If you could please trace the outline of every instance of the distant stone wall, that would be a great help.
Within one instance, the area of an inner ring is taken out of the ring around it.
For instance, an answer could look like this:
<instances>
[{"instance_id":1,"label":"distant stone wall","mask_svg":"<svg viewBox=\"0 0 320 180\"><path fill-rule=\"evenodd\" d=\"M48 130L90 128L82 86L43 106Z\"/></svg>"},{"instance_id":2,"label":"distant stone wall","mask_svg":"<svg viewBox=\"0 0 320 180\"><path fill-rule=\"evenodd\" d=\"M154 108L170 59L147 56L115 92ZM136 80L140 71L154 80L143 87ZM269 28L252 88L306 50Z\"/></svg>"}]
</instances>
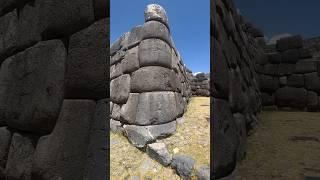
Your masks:
<instances>
[{"instance_id":1,"label":"distant stone wall","mask_svg":"<svg viewBox=\"0 0 320 180\"><path fill-rule=\"evenodd\" d=\"M243 20L242 16L238 14L236 9L232 0L228 1L224 0L216 0L211 3L211 37L211 69L211 101L212 106L211 119L213 122L213 158L212 156L213 172L212 177L216 179L229 175L236 168L236 161L241 159L245 156L246 148L246 141L249 130L255 126L257 122L257 115L261 108L260 92L258 82L259 77L256 71L256 62L265 61L266 57L260 43L263 43L263 33L259 30Z\"/></svg>"},{"instance_id":2,"label":"distant stone wall","mask_svg":"<svg viewBox=\"0 0 320 180\"><path fill-rule=\"evenodd\" d=\"M200 73L194 76L191 73L191 87L192 95L195 96L210 96L210 76L209 72L208 74L202 73Z\"/></svg>"},{"instance_id":3,"label":"distant stone wall","mask_svg":"<svg viewBox=\"0 0 320 180\"><path fill-rule=\"evenodd\" d=\"M313 38L305 39L303 45L304 43L304 46L307 50L308 48L310 52L313 56L314 57L319 58L320 56L320 37L315 37Z\"/></svg>"},{"instance_id":4,"label":"distant stone wall","mask_svg":"<svg viewBox=\"0 0 320 180\"><path fill-rule=\"evenodd\" d=\"M145 147L147 143L154 141L157 137L166 135L161 133L142 140L137 137L145 136L146 128L152 135L153 131L161 132L164 130L173 133L176 127L176 119L182 116L185 111L191 93L190 88L190 80L187 75L186 68L175 46L171 37L168 21L165 10L160 5L148 5L145 11L145 23L141 26L136 26L122 36L112 44L110 52L111 57L110 64L110 110L111 116L110 125L112 129L116 129L124 132L132 144L140 148Z\"/></svg>"},{"instance_id":5,"label":"distant stone wall","mask_svg":"<svg viewBox=\"0 0 320 180\"><path fill-rule=\"evenodd\" d=\"M18 0L2 0L0 4L0 60L1 64L0 75L0 179L22 179L26 180L41 179L66 179L70 180L89 179L107 179L107 146L106 142L107 126L107 109L108 69L107 62L109 42L109 1L101 0L44 0L40 1Z\"/></svg>"},{"instance_id":6,"label":"distant stone wall","mask_svg":"<svg viewBox=\"0 0 320 180\"><path fill-rule=\"evenodd\" d=\"M303 38L299 35L283 38L277 41L275 48L267 53L268 59L257 64L260 78L260 89L262 93L262 104L265 109L277 110L279 108L287 108L301 110L316 111L320 111L320 105L319 101L320 97L320 61L312 56L310 48L303 46Z\"/></svg>"}]
</instances>

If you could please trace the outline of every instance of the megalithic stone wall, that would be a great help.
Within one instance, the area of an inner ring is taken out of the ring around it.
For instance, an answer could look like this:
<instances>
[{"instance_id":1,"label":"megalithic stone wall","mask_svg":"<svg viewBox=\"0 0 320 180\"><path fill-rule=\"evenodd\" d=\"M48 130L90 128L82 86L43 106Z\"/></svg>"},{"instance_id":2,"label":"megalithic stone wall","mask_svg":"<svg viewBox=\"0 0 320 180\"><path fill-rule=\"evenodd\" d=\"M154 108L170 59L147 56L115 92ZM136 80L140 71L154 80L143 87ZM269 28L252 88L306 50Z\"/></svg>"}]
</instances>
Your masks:
<instances>
[{"instance_id":1,"label":"megalithic stone wall","mask_svg":"<svg viewBox=\"0 0 320 180\"><path fill-rule=\"evenodd\" d=\"M0 75L0 179L23 179L27 180L66 179L70 180L89 179L107 179L107 145L106 145L108 102L107 104L108 77L109 73L107 63L109 44L109 1L103 0L44 0L38 1L20 0L2 0L0 4L0 60L1 64Z\"/></svg>"},{"instance_id":2,"label":"megalithic stone wall","mask_svg":"<svg viewBox=\"0 0 320 180\"><path fill-rule=\"evenodd\" d=\"M262 32L244 21L241 15L239 15L232 0L215 0L211 2L211 82L210 84L212 109L211 118L213 126L213 152L212 156L213 174L210 175L215 179L226 176L235 169L237 161L244 157L246 150L246 141L249 130L254 127L257 121L257 115L260 111L261 107L260 91L258 83L258 76L255 65L257 61L265 61L266 57L260 45L263 40L263 36Z\"/></svg>"},{"instance_id":3,"label":"megalithic stone wall","mask_svg":"<svg viewBox=\"0 0 320 180\"><path fill-rule=\"evenodd\" d=\"M279 108L287 108L301 110L316 111L320 111L320 73L320 60L313 57L309 48L303 46L303 40L301 36L298 35L279 39L274 48L268 48L269 52L267 53L268 61L260 62L257 64L260 78L260 89L262 93L262 104L265 109L271 109L275 110Z\"/></svg>"},{"instance_id":4,"label":"megalithic stone wall","mask_svg":"<svg viewBox=\"0 0 320 180\"><path fill-rule=\"evenodd\" d=\"M208 72L207 74L203 73L199 73L194 76L191 74L191 87L192 95L195 96L210 96L210 75Z\"/></svg>"},{"instance_id":5,"label":"megalithic stone wall","mask_svg":"<svg viewBox=\"0 0 320 180\"><path fill-rule=\"evenodd\" d=\"M175 120L185 112L188 101L191 94L190 87L190 80L187 75L186 68L172 40L167 16L165 10L159 5L152 4L148 5L144 13L145 21L143 25L136 26L116 40L111 46L110 55L110 77L111 81L110 86L110 101L111 124L118 124L125 132L131 142L138 147L144 147L147 142L136 142L132 134L133 129L149 127L161 130L161 127L175 128ZM142 133L144 130L140 129L138 133Z\"/></svg>"}]
</instances>

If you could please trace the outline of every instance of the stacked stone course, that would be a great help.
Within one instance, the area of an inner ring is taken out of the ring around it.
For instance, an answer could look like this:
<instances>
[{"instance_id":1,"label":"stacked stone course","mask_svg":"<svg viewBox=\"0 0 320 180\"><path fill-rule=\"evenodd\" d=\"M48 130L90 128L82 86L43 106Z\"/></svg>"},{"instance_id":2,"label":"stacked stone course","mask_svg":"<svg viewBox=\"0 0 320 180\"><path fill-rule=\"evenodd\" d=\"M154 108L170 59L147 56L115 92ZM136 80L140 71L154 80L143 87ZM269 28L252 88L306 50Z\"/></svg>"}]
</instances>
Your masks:
<instances>
[{"instance_id":1,"label":"stacked stone course","mask_svg":"<svg viewBox=\"0 0 320 180\"><path fill-rule=\"evenodd\" d=\"M1 64L0 75L0 179L23 179L27 180L46 179L66 179L70 180L87 179L107 179L107 174L107 116L109 104L107 98L109 75L107 62L109 45L109 1L95 0L37 0L33 1L25 0L2 0L0 4L0 60Z\"/></svg>"},{"instance_id":2,"label":"stacked stone course","mask_svg":"<svg viewBox=\"0 0 320 180\"><path fill-rule=\"evenodd\" d=\"M216 0L211 3L211 38L211 81L210 85L211 97L211 119L213 122L213 141L212 145L213 149L212 159L213 171L211 176L214 180L229 175L236 168L236 161L241 159L245 156L247 133L257 124L257 115L261 109L261 95L258 82L259 77L256 71L256 62L265 62L267 59L261 46L264 42L263 33L249 23L245 22L242 16L238 13L232 0Z\"/></svg>"},{"instance_id":3,"label":"stacked stone course","mask_svg":"<svg viewBox=\"0 0 320 180\"><path fill-rule=\"evenodd\" d=\"M260 77L260 89L262 93L262 104L265 109L290 109L314 111L319 111L320 109L319 97L320 93L320 86L319 65L320 61L312 56L310 49L304 46L303 40L301 36L297 35L278 40L273 50L265 54L268 56L268 61L264 62L260 62L257 64Z\"/></svg>"},{"instance_id":4,"label":"stacked stone course","mask_svg":"<svg viewBox=\"0 0 320 180\"><path fill-rule=\"evenodd\" d=\"M210 74L201 73L197 74L194 77L190 72L191 78L191 87L192 95L195 96L210 96Z\"/></svg>"},{"instance_id":5,"label":"stacked stone course","mask_svg":"<svg viewBox=\"0 0 320 180\"><path fill-rule=\"evenodd\" d=\"M165 10L161 6L153 4L154 5L148 5L145 11L145 23L135 27L120 37L112 44L110 52L110 112L111 116L110 125L114 130L119 130L125 134L133 145L140 148L145 148L147 144L153 142L159 137L164 137L174 132L176 127L176 119L182 116L185 111L190 95L191 97L190 80L186 68L179 53L174 44L170 32L168 21Z\"/></svg>"}]
</instances>

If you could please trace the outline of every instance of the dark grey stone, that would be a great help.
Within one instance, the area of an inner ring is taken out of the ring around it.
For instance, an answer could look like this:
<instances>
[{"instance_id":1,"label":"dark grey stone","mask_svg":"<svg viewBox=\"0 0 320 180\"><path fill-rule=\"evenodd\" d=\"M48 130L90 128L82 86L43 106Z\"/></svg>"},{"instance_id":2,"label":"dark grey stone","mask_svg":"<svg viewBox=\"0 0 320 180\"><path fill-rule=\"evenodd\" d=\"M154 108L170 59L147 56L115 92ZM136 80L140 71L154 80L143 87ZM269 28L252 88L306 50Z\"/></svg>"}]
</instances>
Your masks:
<instances>
[{"instance_id":1,"label":"dark grey stone","mask_svg":"<svg viewBox=\"0 0 320 180\"><path fill-rule=\"evenodd\" d=\"M157 21L149 21L145 23L144 24L142 28L142 40L147 39L153 38L160 39L163 41L164 41L172 47L173 47L171 38L170 33L167 27L163 24Z\"/></svg>"},{"instance_id":2,"label":"dark grey stone","mask_svg":"<svg viewBox=\"0 0 320 180\"><path fill-rule=\"evenodd\" d=\"M267 54L269 62L275 64L280 64L282 60L282 57L280 53L274 52L276 53L269 53Z\"/></svg>"},{"instance_id":3,"label":"dark grey stone","mask_svg":"<svg viewBox=\"0 0 320 180\"><path fill-rule=\"evenodd\" d=\"M60 40L51 40L49 41L42 41L34 46L7 59L3 63L1 67L0 74L0 119L6 119L8 126L17 129L39 133L50 133L52 130L56 122L64 96L64 87L65 69L66 51L63 44Z\"/></svg>"},{"instance_id":4,"label":"dark grey stone","mask_svg":"<svg viewBox=\"0 0 320 180\"><path fill-rule=\"evenodd\" d=\"M44 0L40 1L36 1L36 5L39 9L39 15L40 19L39 22L39 26L41 34L44 39L48 39L67 36L76 32L88 26L94 22L94 9L92 0L75 0L71 1L67 0Z\"/></svg>"},{"instance_id":5,"label":"dark grey stone","mask_svg":"<svg viewBox=\"0 0 320 180\"><path fill-rule=\"evenodd\" d=\"M315 72L313 73L311 73L305 74L305 85L306 89L314 91L318 93L320 93L320 76Z\"/></svg>"},{"instance_id":6,"label":"dark grey stone","mask_svg":"<svg viewBox=\"0 0 320 180\"><path fill-rule=\"evenodd\" d=\"M211 98L213 107L213 116L211 116L211 120L214 125L213 128L213 158L215 163L213 165L213 173L216 178L223 177L231 173L236 165L237 153L237 149L239 145L239 140L238 138L236 125L228 102L227 101L214 98Z\"/></svg>"},{"instance_id":7,"label":"dark grey stone","mask_svg":"<svg viewBox=\"0 0 320 180\"><path fill-rule=\"evenodd\" d=\"M139 69L139 65L138 52L138 47L134 47L134 48L127 50L126 54L124 58L121 62L122 69L123 73L131 73L138 69Z\"/></svg>"},{"instance_id":8,"label":"dark grey stone","mask_svg":"<svg viewBox=\"0 0 320 180\"><path fill-rule=\"evenodd\" d=\"M192 170L193 172L194 166L196 161L192 158L186 155L173 155L171 166L176 170L177 174L185 180L191 178Z\"/></svg>"},{"instance_id":9,"label":"dark grey stone","mask_svg":"<svg viewBox=\"0 0 320 180\"><path fill-rule=\"evenodd\" d=\"M177 77L174 72L170 69L165 68L157 66L149 66L147 67L143 67L136 71L132 73L131 78L131 92L142 92L161 91L177 91L177 84L179 83Z\"/></svg>"},{"instance_id":10,"label":"dark grey stone","mask_svg":"<svg viewBox=\"0 0 320 180\"><path fill-rule=\"evenodd\" d=\"M139 58L140 66L161 66L169 68L171 68L172 64L171 53L171 49L169 45L163 41L159 39L146 39L141 42L139 46L139 52L138 54Z\"/></svg>"},{"instance_id":11,"label":"dark grey stone","mask_svg":"<svg viewBox=\"0 0 320 180\"><path fill-rule=\"evenodd\" d=\"M306 105L307 91L303 88L285 87L278 89L275 94L277 106L280 107L290 107L297 108L301 109L305 107Z\"/></svg>"},{"instance_id":12,"label":"dark grey stone","mask_svg":"<svg viewBox=\"0 0 320 180\"><path fill-rule=\"evenodd\" d=\"M125 104L129 96L130 90L130 75L126 74L125 74L112 80L110 84L110 97L111 101L118 104Z\"/></svg>"},{"instance_id":13,"label":"dark grey stone","mask_svg":"<svg viewBox=\"0 0 320 180\"><path fill-rule=\"evenodd\" d=\"M139 102L137 108L136 118L135 123L137 125L142 125L161 124L166 123L172 121L176 119L178 113L177 112L176 101L175 97L174 92L148 92L144 93L139 94Z\"/></svg>"},{"instance_id":14,"label":"dark grey stone","mask_svg":"<svg viewBox=\"0 0 320 180\"><path fill-rule=\"evenodd\" d=\"M84 179L107 179L108 175L106 170L108 166L107 163L106 164L109 154L107 150L109 146L107 138L108 129L107 127L108 109L108 105L109 101L106 99L101 100L97 101L97 103L90 131L90 136L87 155L86 168L85 172Z\"/></svg>"},{"instance_id":15,"label":"dark grey stone","mask_svg":"<svg viewBox=\"0 0 320 180\"><path fill-rule=\"evenodd\" d=\"M305 60L301 60L296 63L294 73L298 73L302 74L307 73L316 72L317 70L317 65L315 61L315 59L303 59Z\"/></svg>"},{"instance_id":16,"label":"dark grey stone","mask_svg":"<svg viewBox=\"0 0 320 180\"><path fill-rule=\"evenodd\" d=\"M239 145L237 151L237 160L241 160L245 157L247 144L247 136L246 125L246 121L245 117L241 114L239 113L235 113L237 114L233 114L234 120L236 125L237 131L238 134L237 134L239 141Z\"/></svg>"},{"instance_id":17,"label":"dark grey stone","mask_svg":"<svg viewBox=\"0 0 320 180\"><path fill-rule=\"evenodd\" d=\"M110 130L114 133L122 133L123 132L122 127L122 126L121 122L116 120L110 119Z\"/></svg>"},{"instance_id":18,"label":"dark grey stone","mask_svg":"<svg viewBox=\"0 0 320 180\"><path fill-rule=\"evenodd\" d=\"M307 105L308 111L316 111L318 110L318 106L319 102L318 101L318 97L317 93L316 93L312 91L308 91L307 94Z\"/></svg>"},{"instance_id":19,"label":"dark grey stone","mask_svg":"<svg viewBox=\"0 0 320 180\"><path fill-rule=\"evenodd\" d=\"M149 156L153 159L154 159L161 164L165 166L168 166L171 162L172 158L167 149L165 144L163 143L151 143L153 144L148 144L147 147L146 151Z\"/></svg>"},{"instance_id":20,"label":"dark grey stone","mask_svg":"<svg viewBox=\"0 0 320 180\"><path fill-rule=\"evenodd\" d=\"M67 64L66 75L66 94L65 98L70 99L93 99L97 100L102 99L107 97L106 91L109 72L109 65L105 62L109 56L107 49L109 44L109 39L107 35L109 32L107 25L107 19L103 19L96 22L87 28L80 31L74 34L70 38L69 43Z\"/></svg>"},{"instance_id":21,"label":"dark grey stone","mask_svg":"<svg viewBox=\"0 0 320 180\"><path fill-rule=\"evenodd\" d=\"M60 115L57 123L52 133L46 136L42 136L39 140L33 157L32 172L33 179L61 179L76 180L84 178L86 168L86 164L88 156L87 153L90 140L90 136L92 124L96 107L95 101L89 100L64 100Z\"/></svg>"},{"instance_id":22,"label":"dark grey stone","mask_svg":"<svg viewBox=\"0 0 320 180\"><path fill-rule=\"evenodd\" d=\"M136 118L137 109L139 101L139 94L137 93L130 93L129 97L126 103L127 104L122 105L120 113L120 117L121 121L122 121L129 124L135 124Z\"/></svg>"},{"instance_id":23,"label":"dark grey stone","mask_svg":"<svg viewBox=\"0 0 320 180\"><path fill-rule=\"evenodd\" d=\"M279 77L279 80L280 86L284 86L287 85L287 77L285 76L281 76L283 77Z\"/></svg>"},{"instance_id":24,"label":"dark grey stone","mask_svg":"<svg viewBox=\"0 0 320 180\"><path fill-rule=\"evenodd\" d=\"M114 79L122 75L123 73L123 67L122 63L117 63L113 64L110 68L110 80Z\"/></svg>"},{"instance_id":25,"label":"dark grey stone","mask_svg":"<svg viewBox=\"0 0 320 180\"><path fill-rule=\"evenodd\" d=\"M19 133L14 133L12 137L12 139L9 152L5 170L7 180L8 179L20 179L29 180L33 179L31 176L33 157L33 153L34 153L37 140L37 137L29 134Z\"/></svg>"},{"instance_id":26,"label":"dark grey stone","mask_svg":"<svg viewBox=\"0 0 320 180\"><path fill-rule=\"evenodd\" d=\"M198 179L199 180L210 180L210 167L209 167L205 165L203 165L196 169L196 175Z\"/></svg>"},{"instance_id":27,"label":"dark grey stone","mask_svg":"<svg viewBox=\"0 0 320 180\"><path fill-rule=\"evenodd\" d=\"M0 32L1 36L0 41L0 62L2 62L5 58L6 57L13 53L16 49L18 44L17 34L18 28L18 19L17 10L15 10L1 17L0 18Z\"/></svg>"},{"instance_id":28,"label":"dark grey stone","mask_svg":"<svg viewBox=\"0 0 320 180\"><path fill-rule=\"evenodd\" d=\"M294 64L283 63L279 65L278 68L276 75L281 76L289 75L293 73L295 68L295 64Z\"/></svg>"},{"instance_id":29,"label":"dark grey stone","mask_svg":"<svg viewBox=\"0 0 320 180\"><path fill-rule=\"evenodd\" d=\"M263 107L264 106L270 106L275 104L275 100L273 95L269 95L268 93L261 93L261 98Z\"/></svg>"},{"instance_id":30,"label":"dark grey stone","mask_svg":"<svg viewBox=\"0 0 320 180\"><path fill-rule=\"evenodd\" d=\"M96 0L92 1L94 2L94 9L95 19L99 19L107 17L110 17L110 0Z\"/></svg>"},{"instance_id":31,"label":"dark grey stone","mask_svg":"<svg viewBox=\"0 0 320 180\"><path fill-rule=\"evenodd\" d=\"M302 47L303 45L303 40L301 36L300 35L296 35L296 36L285 37L278 40L276 44L277 50L280 51L284 51L290 49L297 49Z\"/></svg>"},{"instance_id":32,"label":"dark grey stone","mask_svg":"<svg viewBox=\"0 0 320 180\"><path fill-rule=\"evenodd\" d=\"M7 127L0 127L0 167L5 168L6 163L9 150L12 134L8 129Z\"/></svg>"},{"instance_id":33,"label":"dark grey stone","mask_svg":"<svg viewBox=\"0 0 320 180\"><path fill-rule=\"evenodd\" d=\"M259 82L260 90L264 92L273 92L279 88L279 79L276 77L264 75L260 75L259 78Z\"/></svg>"},{"instance_id":34,"label":"dark grey stone","mask_svg":"<svg viewBox=\"0 0 320 180\"><path fill-rule=\"evenodd\" d=\"M304 87L304 76L300 74L292 74L292 75L288 77L288 86L295 87Z\"/></svg>"},{"instance_id":35,"label":"dark grey stone","mask_svg":"<svg viewBox=\"0 0 320 180\"><path fill-rule=\"evenodd\" d=\"M312 56L312 55L309 49L305 48L301 48L300 50L299 48L299 55L300 53L299 57L300 59L311 58Z\"/></svg>"},{"instance_id":36,"label":"dark grey stone","mask_svg":"<svg viewBox=\"0 0 320 180\"><path fill-rule=\"evenodd\" d=\"M24 5L27 1L28 0L4 0L0 2L0 16L1 16L9 12L10 11L14 10L16 7L20 7Z\"/></svg>"},{"instance_id":37,"label":"dark grey stone","mask_svg":"<svg viewBox=\"0 0 320 180\"><path fill-rule=\"evenodd\" d=\"M147 144L153 142L158 138L163 138L168 136L172 134L176 131L176 121L173 121L168 123L159 125L142 126L130 125L124 125L123 127L126 135L131 143L136 147L143 148Z\"/></svg>"}]
</instances>

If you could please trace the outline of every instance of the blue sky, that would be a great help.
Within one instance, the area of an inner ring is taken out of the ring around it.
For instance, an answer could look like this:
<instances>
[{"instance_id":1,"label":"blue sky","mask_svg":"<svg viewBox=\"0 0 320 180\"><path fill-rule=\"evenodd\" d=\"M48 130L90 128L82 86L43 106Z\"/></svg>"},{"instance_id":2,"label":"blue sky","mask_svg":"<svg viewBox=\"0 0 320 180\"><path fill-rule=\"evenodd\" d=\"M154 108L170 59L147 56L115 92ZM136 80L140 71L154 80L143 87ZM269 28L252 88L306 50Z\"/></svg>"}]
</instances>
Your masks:
<instances>
[{"instance_id":1,"label":"blue sky","mask_svg":"<svg viewBox=\"0 0 320 180\"><path fill-rule=\"evenodd\" d=\"M235 4L239 8L241 13L257 27L264 31L265 35L270 39L271 37L275 35L288 33L293 35L300 34L305 38L309 38L317 36L320 36L320 23L319 19L320 15L320 0L234 0Z\"/></svg>"},{"instance_id":2,"label":"blue sky","mask_svg":"<svg viewBox=\"0 0 320 180\"><path fill-rule=\"evenodd\" d=\"M174 42L184 61L188 68L194 72L210 72L210 0L204 0L199 1L189 0L116 0L111 0L110 13L110 42L111 44L124 33L129 31L132 27L144 24L144 9L149 4L155 3L161 5L166 10L169 21L169 25Z\"/></svg>"}]
</instances>

